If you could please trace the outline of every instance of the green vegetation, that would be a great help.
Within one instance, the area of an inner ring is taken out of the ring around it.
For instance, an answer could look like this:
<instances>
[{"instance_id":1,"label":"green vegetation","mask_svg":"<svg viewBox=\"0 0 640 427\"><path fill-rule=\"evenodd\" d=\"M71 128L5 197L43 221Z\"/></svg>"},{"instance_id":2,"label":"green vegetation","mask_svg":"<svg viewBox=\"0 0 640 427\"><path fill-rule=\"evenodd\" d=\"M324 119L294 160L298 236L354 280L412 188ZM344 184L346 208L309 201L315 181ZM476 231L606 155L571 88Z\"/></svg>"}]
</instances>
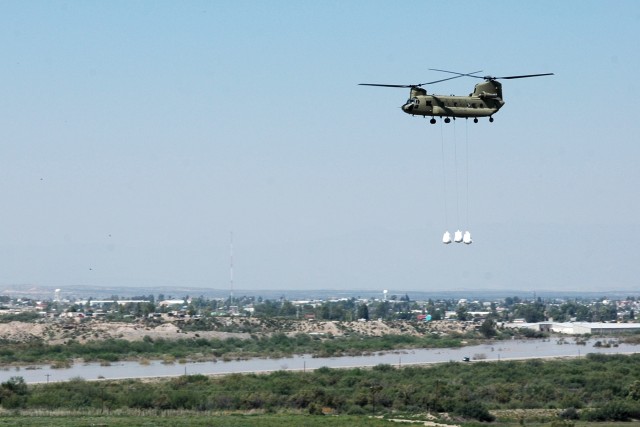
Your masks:
<instances>
[{"instance_id":1,"label":"green vegetation","mask_svg":"<svg viewBox=\"0 0 640 427\"><path fill-rule=\"evenodd\" d=\"M12 411L76 411L87 414L128 415L136 411L162 414L180 411L193 415L229 414L233 413L296 416L348 415L357 417L375 414L389 417L408 418L427 413L447 412L456 419L474 419L479 421L520 422L527 415L537 422L557 421L558 425L568 426L577 421L624 421L640 418L640 355L612 356L590 354L582 359L545 361L541 360L463 363L452 362L430 367L414 367L396 368L389 365L379 365L371 369L337 369L321 368L312 372L296 372L280 371L269 374L236 374L220 377L193 375L151 382L136 380L90 382L79 378L63 383L40 384L27 386L21 378L15 377L0 385L0 403L4 409Z\"/></svg>"},{"instance_id":2,"label":"green vegetation","mask_svg":"<svg viewBox=\"0 0 640 427\"><path fill-rule=\"evenodd\" d=\"M79 358L89 361L113 361L140 358L162 358L166 357L202 359L222 358L280 357L296 354L311 354L318 357L327 357L347 355L358 355L376 351L412 348L440 348L459 347L461 343L459 338L442 338L436 335L423 337L404 335L387 335L380 337L368 337L354 336L324 339L306 334L298 334L292 337L281 333L270 336L253 336L249 339L228 338L223 340L202 338L169 340L146 337L141 341L130 341L119 339L96 340L85 343L70 340L64 344L52 345L41 342L20 343L10 342L0 342L0 363L37 363L63 361Z\"/></svg>"},{"instance_id":3,"label":"green vegetation","mask_svg":"<svg viewBox=\"0 0 640 427\"><path fill-rule=\"evenodd\" d=\"M29 311L24 312L7 314L0 315L0 323L9 323L14 321L25 322L34 322L43 318L37 312Z\"/></svg>"}]
</instances>

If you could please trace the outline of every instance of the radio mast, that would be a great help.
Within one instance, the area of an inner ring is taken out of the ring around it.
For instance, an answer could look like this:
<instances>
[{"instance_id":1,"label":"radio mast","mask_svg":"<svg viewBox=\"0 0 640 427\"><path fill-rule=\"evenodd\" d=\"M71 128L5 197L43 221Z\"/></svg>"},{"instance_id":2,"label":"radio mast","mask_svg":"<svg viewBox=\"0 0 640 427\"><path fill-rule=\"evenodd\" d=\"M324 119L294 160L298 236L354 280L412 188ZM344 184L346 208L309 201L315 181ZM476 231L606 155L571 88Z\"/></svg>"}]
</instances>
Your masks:
<instances>
[{"instance_id":1,"label":"radio mast","mask_svg":"<svg viewBox=\"0 0 640 427\"><path fill-rule=\"evenodd\" d=\"M233 305L232 304L234 288L233 266L233 232L231 232L230 237L230 289L229 306Z\"/></svg>"}]
</instances>

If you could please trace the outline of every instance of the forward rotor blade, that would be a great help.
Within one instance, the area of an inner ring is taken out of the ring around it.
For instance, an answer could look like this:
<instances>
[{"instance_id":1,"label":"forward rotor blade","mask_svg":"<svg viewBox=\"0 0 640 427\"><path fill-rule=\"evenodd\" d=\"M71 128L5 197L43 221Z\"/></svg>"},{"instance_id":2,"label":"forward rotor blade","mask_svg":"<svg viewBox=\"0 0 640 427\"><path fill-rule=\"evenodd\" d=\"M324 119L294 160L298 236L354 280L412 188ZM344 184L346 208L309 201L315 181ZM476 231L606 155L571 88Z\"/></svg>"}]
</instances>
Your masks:
<instances>
[{"instance_id":1,"label":"forward rotor blade","mask_svg":"<svg viewBox=\"0 0 640 427\"><path fill-rule=\"evenodd\" d=\"M460 73L446 70L436 69L429 69L429 70L447 73L459 75L457 76L461 77L466 76L475 77L479 77L477 76L472 76L472 75L483 71L481 70L477 71L468 73Z\"/></svg>"},{"instance_id":2,"label":"forward rotor blade","mask_svg":"<svg viewBox=\"0 0 640 427\"><path fill-rule=\"evenodd\" d=\"M464 74L465 73L457 73L452 71L438 70L433 68L429 68L430 70L437 71L441 71L445 73L456 74L456 76L452 77L448 77L445 79L435 80L431 82L420 83L413 85L392 85L373 83L359 83L360 86L369 86L392 87L402 87L406 88L413 87L421 87L427 85L431 85L435 83L445 82L448 80L458 79L461 77L478 77L480 80L482 77L471 75L473 74L482 72L482 70Z\"/></svg>"},{"instance_id":3,"label":"forward rotor blade","mask_svg":"<svg viewBox=\"0 0 640 427\"><path fill-rule=\"evenodd\" d=\"M456 76L447 78L434 81L426 83L424 83L418 86L433 84L441 82L450 80L455 79L466 76L467 75L458 75Z\"/></svg>"},{"instance_id":4,"label":"forward rotor blade","mask_svg":"<svg viewBox=\"0 0 640 427\"><path fill-rule=\"evenodd\" d=\"M483 78L485 77L476 76L472 75L483 71L481 70L469 73L459 73L450 71L434 69L429 69L435 71L439 71L452 74L456 74L456 76L429 82L422 83L418 84L406 85L382 84L374 84L362 83L358 85L373 86L382 87L405 88L409 88L420 87L450 80L455 79L462 77L468 76L469 77Z\"/></svg>"},{"instance_id":5,"label":"forward rotor blade","mask_svg":"<svg viewBox=\"0 0 640 427\"><path fill-rule=\"evenodd\" d=\"M358 85L371 86L384 87L403 88L409 88L417 86L421 86L419 85L401 85L381 84L372 84L362 83Z\"/></svg>"}]
</instances>

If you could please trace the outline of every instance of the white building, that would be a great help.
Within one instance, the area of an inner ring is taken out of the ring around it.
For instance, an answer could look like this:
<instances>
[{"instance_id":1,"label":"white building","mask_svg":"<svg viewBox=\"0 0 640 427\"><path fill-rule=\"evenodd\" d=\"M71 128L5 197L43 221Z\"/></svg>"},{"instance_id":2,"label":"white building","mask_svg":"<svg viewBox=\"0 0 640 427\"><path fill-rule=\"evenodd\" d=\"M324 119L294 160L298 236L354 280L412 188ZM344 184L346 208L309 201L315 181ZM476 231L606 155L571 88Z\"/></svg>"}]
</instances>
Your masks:
<instances>
[{"instance_id":1,"label":"white building","mask_svg":"<svg viewBox=\"0 0 640 427\"><path fill-rule=\"evenodd\" d=\"M527 328L545 332L549 332L572 335L581 335L585 334L598 335L608 335L620 333L640 331L640 323L613 323L591 322L541 322L539 323L505 323L504 326L514 328Z\"/></svg>"}]
</instances>

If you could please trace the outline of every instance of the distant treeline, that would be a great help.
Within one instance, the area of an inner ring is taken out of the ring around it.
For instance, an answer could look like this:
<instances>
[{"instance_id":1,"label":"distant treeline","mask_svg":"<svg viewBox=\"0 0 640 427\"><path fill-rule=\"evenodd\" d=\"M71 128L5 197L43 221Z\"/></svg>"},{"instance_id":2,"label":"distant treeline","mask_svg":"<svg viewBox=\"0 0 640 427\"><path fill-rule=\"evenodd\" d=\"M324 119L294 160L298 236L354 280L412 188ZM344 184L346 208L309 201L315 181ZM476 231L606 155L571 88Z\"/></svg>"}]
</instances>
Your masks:
<instances>
[{"instance_id":1,"label":"distant treeline","mask_svg":"<svg viewBox=\"0 0 640 427\"><path fill-rule=\"evenodd\" d=\"M371 414L445 412L469 419L492 421L496 417L489 411L501 409L550 409L554 417L593 421L612 420L621 421L640 417L640 355L603 355L589 354L581 359L548 361L538 360L464 363L454 362L428 367L412 367L396 368L389 365L379 365L372 369L337 369L321 368L312 372L297 372L281 371L268 374L234 374L222 377L188 376L152 382L135 380L89 382L79 378L68 382L27 386L19 376L0 385L0 403L4 409L79 410L109 411L142 409L151 410L228 411L303 411L313 414Z\"/></svg>"}]
</instances>

